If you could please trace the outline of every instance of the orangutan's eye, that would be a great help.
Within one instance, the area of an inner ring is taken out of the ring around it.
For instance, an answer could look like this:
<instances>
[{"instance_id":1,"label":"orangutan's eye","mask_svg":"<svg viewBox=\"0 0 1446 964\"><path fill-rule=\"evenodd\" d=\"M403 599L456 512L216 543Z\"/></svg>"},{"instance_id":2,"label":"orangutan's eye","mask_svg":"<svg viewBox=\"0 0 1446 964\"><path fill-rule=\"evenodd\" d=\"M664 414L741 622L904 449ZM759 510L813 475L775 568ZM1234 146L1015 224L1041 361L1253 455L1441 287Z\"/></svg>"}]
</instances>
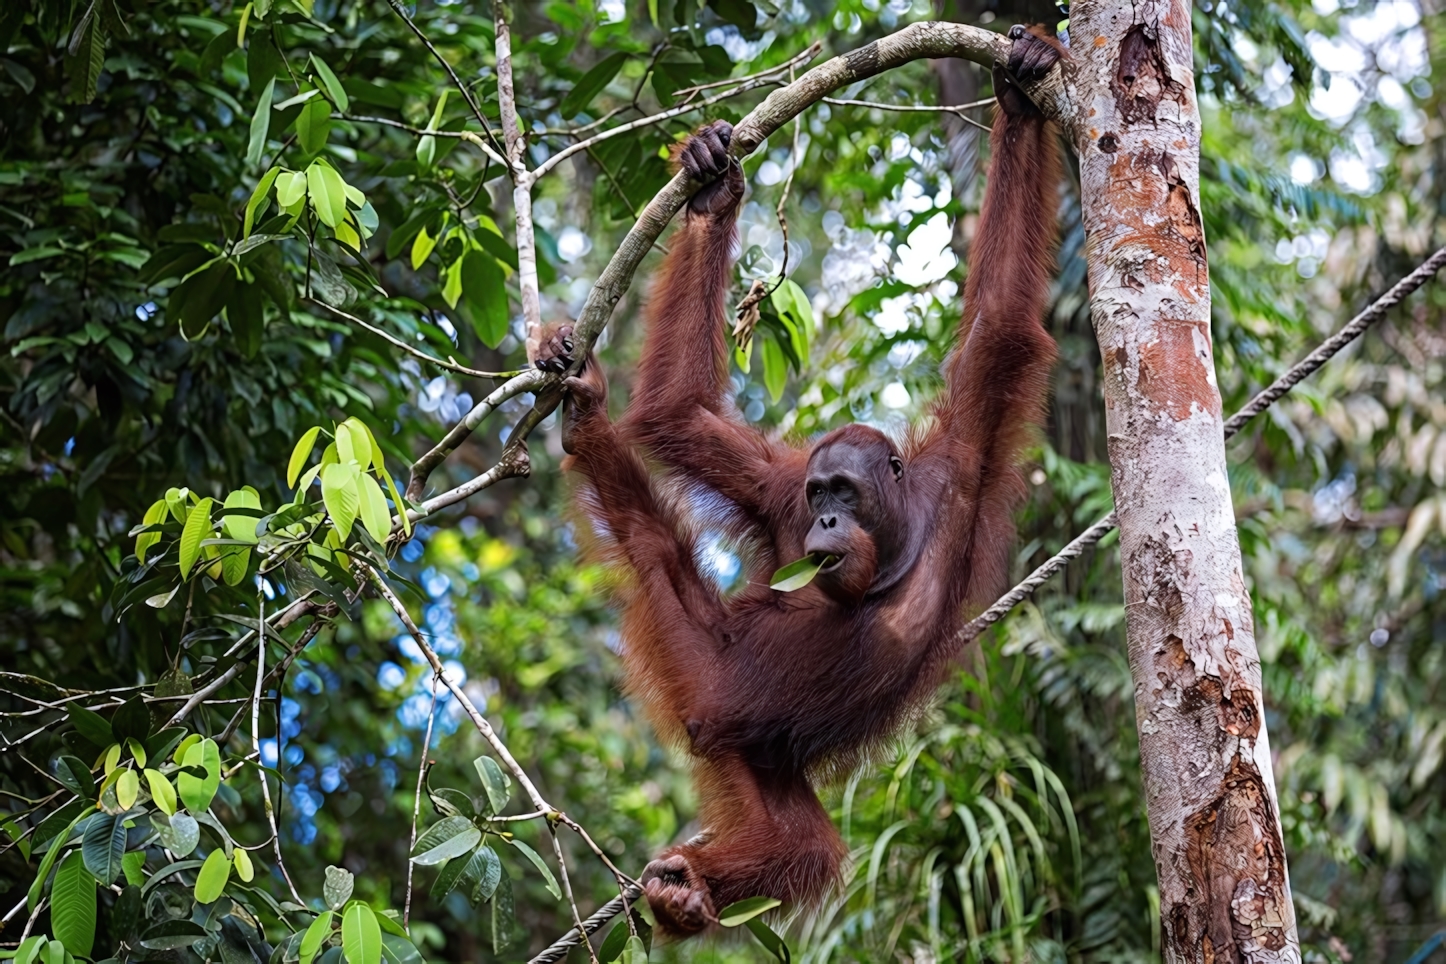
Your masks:
<instances>
[{"instance_id":1,"label":"orangutan's eye","mask_svg":"<svg viewBox=\"0 0 1446 964\"><path fill-rule=\"evenodd\" d=\"M902 479L903 473L903 465L901 460L896 456L889 456L889 463L892 470L897 481Z\"/></svg>"}]
</instances>

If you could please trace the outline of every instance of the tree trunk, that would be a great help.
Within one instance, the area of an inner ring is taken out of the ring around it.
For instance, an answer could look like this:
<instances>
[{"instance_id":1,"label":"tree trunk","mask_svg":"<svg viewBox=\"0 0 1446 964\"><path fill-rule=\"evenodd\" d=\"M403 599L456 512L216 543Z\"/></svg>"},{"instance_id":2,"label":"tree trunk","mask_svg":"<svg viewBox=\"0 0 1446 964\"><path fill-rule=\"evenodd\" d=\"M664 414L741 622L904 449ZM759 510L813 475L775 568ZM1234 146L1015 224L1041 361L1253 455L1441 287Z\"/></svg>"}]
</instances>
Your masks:
<instances>
[{"instance_id":1,"label":"tree trunk","mask_svg":"<svg viewBox=\"0 0 1446 964\"><path fill-rule=\"evenodd\" d=\"M1112 482L1120 528L1128 644L1152 845L1159 881L1165 957L1169 962L1297 962L1300 957L1262 703L1261 675L1227 477L1221 408L1212 355L1207 259L1198 199L1200 121L1192 73L1191 8L1185 0L1082 0L1071 8L1072 69L1068 87L1075 114L1071 135L1079 153L1092 314L1103 362Z\"/></svg>"}]
</instances>

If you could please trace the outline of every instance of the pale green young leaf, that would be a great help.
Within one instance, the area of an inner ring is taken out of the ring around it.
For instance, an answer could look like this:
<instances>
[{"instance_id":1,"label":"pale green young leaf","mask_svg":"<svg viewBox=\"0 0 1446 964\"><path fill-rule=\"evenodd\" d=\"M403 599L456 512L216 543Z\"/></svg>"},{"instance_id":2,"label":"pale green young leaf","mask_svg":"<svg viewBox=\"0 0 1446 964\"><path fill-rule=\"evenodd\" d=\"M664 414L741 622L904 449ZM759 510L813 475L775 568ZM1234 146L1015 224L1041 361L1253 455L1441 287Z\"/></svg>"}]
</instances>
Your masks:
<instances>
[{"instance_id":1,"label":"pale green young leaf","mask_svg":"<svg viewBox=\"0 0 1446 964\"><path fill-rule=\"evenodd\" d=\"M150 548L160 542L161 532L146 532L136 536L136 544L135 553L139 562L144 563L146 555ZM143 517L143 524L150 525L163 522L167 513L167 506L165 500L161 499L153 503L147 510Z\"/></svg>"},{"instance_id":2,"label":"pale green young leaf","mask_svg":"<svg viewBox=\"0 0 1446 964\"><path fill-rule=\"evenodd\" d=\"M354 463L326 465L321 474L323 502L341 539L347 538L356 519L360 501L357 479L359 474Z\"/></svg>"},{"instance_id":3,"label":"pale green young leaf","mask_svg":"<svg viewBox=\"0 0 1446 964\"><path fill-rule=\"evenodd\" d=\"M551 870L536 851L522 841L514 837L507 838L507 842L524 855L543 876L545 885L554 898L560 900L562 895L560 887Z\"/></svg>"},{"instance_id":4,"label":"pale green young leaf","mask_svg":"<svg viewBox=\"0 0 1446 964\"><path fill-rule=\"evenodd\" d=\"M306 175L302 172L283 171L278 176L275 183L278 205L284 208L290 208L305 197L307 188L307 182Z\"/></svg>"},{"instance_id":5,"label":"pale green young leaf","mask_svg":"<svg viewBox=\"0 0 1446 964\"><path fill-rule=\"evenodd\" d=\"M238 877L244 882L251 882L254 877L254 866L249 854L244 848L237 846L233 852L233 865Z\"/></svg>"},{"instance_id":6,"label":"pale green young leaf","mask_svg":"<svg viewBox=\"0 0 1446 964\"><path fill-rule=\"evenodd\" d=\"M385 497L378 482L370 475L363 473L358 477L359 495L359 516L367 531L379 542L385 542L390 533L391 525L390 516Z\"/></svg>"},{"instance_id":7,"label":"pale green young leaf","mask_svg":"<svg viewBox=\"0 0 1446 964\"><path fill-rule=\"evenodd\" d=\"M194 897L198 904L210 904L221 896L228 881L232 863L226 857L223 848L217 847L207 856L198 873L194 888Z\"/></svg>"},{"instance_id":8,"label":"pale green young leaf","mask_svg":"<svg viewBox=\"0 0 1446 964\"><path fill-rule=\"evenodd\" d=\"M179 542L179 565L182 578L188 578L201 553L201 542L212 535L211 515L212 499L208 497L201 500L190 512L186 520Z\"/></svg>"},{"instance_id":9,"label":"pale green young leaf","mask_svg":"<svg viewBox=\"0 0 1446 964\"><path fill-rule=\"evenodd\" d=\"M344 185L339 174L328 165L321 161L316 161L307 167L307 192L312 206L320 220L329 227L334 228L344 220L346 214Z\"/></svg>"},{"instance_id":10,"label":"pale green young leaf","mask_svg":"<svg viewBox=\"0 0 1446 964\"><path fill-rule=\"evenodd\" d=\"M781 397L787 382L787 361L780 345L771 337L762 338L763 380L771 398L776 403Z\"/></svg>"},{"instance_id":11,"label":"pale green young leaf","mask_svg":"<svg viewBox=\"0 0 1446 964\"><path fill-rule=\"evenodd\" d=\"M165 775L153 768L145 768L144 775L153 801L162 812L169 816L175 815L177 807L177 795L172 785Z\"/></svg>"},{"instance_id":12,"label":"pale green young leaf","mask_svg":"<svg viewBox=\"0 0 1446 964\"><path fill-rule=\"evenodd\" d=\"M240 514L226 515L223 511L223 527L228 538L251 543L259 542L256 533L257 516ZM229 493L224 503L224 509L240 508L259 510L261 506L259 495L255 489L248 485Z\"/></svg>"},{"instance_id":13,"label":"pale green young leaf","mask_svg":"<svg viewBox=\"0 0 1446 964\"><path fill-rule=\"evenodd\" d=\"M417 233L413 241L410 253L410 262L413 270L417 270L426 260L436 246L437 239L430 235L424 225Z\"/></svg>"},{"instance_id":14,"label":"pale green young leaf","mask_svg":"<svg viewBox=\"0 0 1446 964\"><path fill-rule=\"evenodd\" d=\"M781 905L782 901L776 898L761 896L755 896L732 903L720 911L718 917L719 924L725 927L736 927L768 911Z\"/></svg>"},{"instance_id":15,"label":"pale green young leaf","mask_svg":"<svg viewBox=\"0 0 1446 964\"><path fill-rule=\"evenodd\" d=\"M287 474L287 481L288 487L295 487L298 477L314 449L315 442L320 431L320 426L314 426L303 434L294 447L289 460Z\"/></svg>"},{"instance_id":16,"label":"pale green young leaf","mask_svg":"<svg viewBox=\"0 0 1446 964\"><path fill-rule=\"evenodd\" d=\"M134 804L138 797L139 791L139 777L134 769L126 768L120 774L116 782L116 798L121 810L129 810Z\"/></svg>"},{"instance_id":17,"label":"pale green young leaf","mask_svg":"<svg viewBox=\"0 0 1446 964\"><path fill-rule=\"evenodd\" d=\"M205 814L219 786L221 770L219 748L214 740L207 738L194 744L186 751L183 761L185 767L201 767L205 772L204 777L198 777L182 770L177 776L179 795L187 810L194 814Z\"/></svg>"},{"instance_id":18,"label":"pale green young leaf","mask_svg":"<svg viewBox=\"0 0 1446 964\"><path fill-rule=\"evenodd\" d=\"M265 211L270 192L283 172L280 168L273 167L264 174L254 190L246 206L243 222L243 238L250 238L256 217Z\"/></svg>"},{"instance_id":19,"label":"pale green young leaf","mask_svg":"<svg viewBox=\"0 0 1446 964\"><path fill-rule=\"evenodd\" d=\"M342 947L349 964L381 964L381 931L374 912L367 904L357 901L349 905L343 914L342 929Z\"/></svg>"},{"instance_id":20,"label":"pale green young leaf","mask_svg":"<svg viewBox=\"0 0 1446 964\"><path fill-rule=\"evenodd\" d=\"M318 916L309 926L302 939L299 950L299 964L311 964L317 953L331 932L332 921L334 915L331 910L327 910Z\"/></svg>"}]
</instances>

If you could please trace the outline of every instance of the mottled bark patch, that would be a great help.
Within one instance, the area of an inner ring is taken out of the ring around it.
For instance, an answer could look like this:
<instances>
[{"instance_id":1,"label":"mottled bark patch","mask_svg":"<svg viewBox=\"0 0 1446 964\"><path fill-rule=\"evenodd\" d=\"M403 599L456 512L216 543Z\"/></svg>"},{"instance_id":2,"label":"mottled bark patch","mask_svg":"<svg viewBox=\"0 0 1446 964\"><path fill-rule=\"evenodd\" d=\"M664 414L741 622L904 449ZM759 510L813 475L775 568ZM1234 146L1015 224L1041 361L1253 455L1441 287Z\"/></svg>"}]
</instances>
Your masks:
<instances>
[{"instance_id":1,"label":"mottled bark patch","mask_svg":"<svg viewBox=\"0 0 1446 964\"><path fill-rule=\"evenodd\" d=\"M876 41L854 50L844 55L845 65L858 79L878 72L880 64L880 57Z\"/></svg>"},{"instance_id":2,"label":"mottled bark patch","mask_svg":"<svg viewBox=\"0 0 1446 964\"><path fill-rule=\"evenodd\" d=\"M1143 590L1146 597L1140 601L1163 612L1168 620L1176 622L1184 616L1185 604L1182 589L1190 583L1189 569L1193 556L1189 550L1173 550L1163 538L1149 538L1126 562L1133 576L1125 583Z\"/></svg>"},{"instance_id":3,"label":"mottled bark patch","mask_svg":"<svg viewBox=\"0 0 1446 964\"><path fill-rule=\"evenodd\" d=\"M1162 407L1170 417L1178 421L1189 417L1196 410L1219 415L1219 399L1212 381L1211 360L1208 349L1208 333L1203 324L1192 320L1162 320L1156 328L1156 340L1141 345L1137 387L1141 393Z\"/></svg>"},{"instance_id":4,"label":"mottled bark patch","mask_svg":"<svg viewBox=\"0 0 1446 964\"><path fill-rule=\"evenodd\" d=\"M1172 78L1165 60L1158 46L1158 31L1143 24L1134 24L1121 42L1119 59L1111 85L1121 117L1129 124L1140 122L1155 123L1159 103L1168 98L1184 105L1188 104L1188 97L1182 86Z\"/></svg>"},{"instance_id":5,"label":"mottled bark patch","mask_svg":"<svg viewBox=\"0 0 1446 964\"><path fill-rule=\"evenodd\" d=\"M1166 939L1176 960L1238 963L1261 958L1261 952L1277 952L1286 947L1288 913L1284 913L1283 847L1275 831L1276 819L1264 781L1252 760L1236 755L1222 781L1220 795L1185 819L1185 862L1189 877L1184 901L1175 902L1163 915L1168 929Z\"/></svg>"},{"instance_id":6,"label":"mottled bark patch","mask_svg":"<svg viewBox=\"0 0 1446 964\"><path fill-rule=\"evenodd\" d=\"M1184 243L1192 259L1202 268L1208 263L1202 222L1188 186L1178 171L1176 163L1170 154L1164 152L1161 156L1160 166L1167 185L1166 210L1172 230ZM1203 279L1197 278L1197 284Z\"/></svg>"}]
</instances>

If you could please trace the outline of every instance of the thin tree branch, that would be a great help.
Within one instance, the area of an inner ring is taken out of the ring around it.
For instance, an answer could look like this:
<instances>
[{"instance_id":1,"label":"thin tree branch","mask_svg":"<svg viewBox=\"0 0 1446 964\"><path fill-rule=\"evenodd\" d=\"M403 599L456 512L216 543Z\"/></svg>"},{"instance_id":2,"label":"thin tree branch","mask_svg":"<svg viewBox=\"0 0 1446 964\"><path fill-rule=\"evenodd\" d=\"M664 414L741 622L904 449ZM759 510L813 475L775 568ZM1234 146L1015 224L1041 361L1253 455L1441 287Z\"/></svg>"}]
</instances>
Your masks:
<instances>
[{"instance_id":1,"label":"thin tree branch","mask_svg":"<svg viewBox=\"0 0 1446 964\"><path fill-rule=\"evenodd\" d=\"M306 299L340 318L360 327L413 356L445 370L472 377L492 379L514 377L528 372L507 371L501 372L489 372L472 369L462 365L453 358L444 361L426 353L384 330L367 322L362 319L343 310L312 297Z\"/></svg>"},{"instance_id":2,"label":"thin tree branch","mask_svg":"<svg viewBox=\"0 0 1446 964\"><path fill-rule=\"evenodd\" d=\"M860 100L825 97L821 99L830 105L864 107L896 112L945 112L953 114L963 121L985 131L991 131L990 127L975 120L964 113L965 110L994 103L995 99L991 98L962 105L900 105Z\"/></svg>"},{"instance_id":3,"label":"thin tree branch","mask_svg":"<svg viewBox=\"0 0 1446 964\"><path fill-rule=\"evenodd\" d=\"M277 866L295 902L304 905L285 866L281 848L279 829L265 768L257 767L263 795L264 808L271 832ZM256 679L251 702L251 732L253 751L256 755L258 764L262 762L261 758L259 724L259 711L265 678L266 646L266 635L258 631ZM265 597L258 586L258 630L264 621ZM277 744L279 751L280 741L278 733Z\"/></svg>"},{"instance_id":4,"label":"thin tree branch","mask_svg":"<svg viewBox=\"0 0 1446 964\"><path fill-rule=\"evenodd\" d=\"M1224 423L1224 437L1228 441L1249 422L1356 339L1389 310L1434 277L1446 264L1446 247L1442 247L1303 359L1294 365ZM1117 525L1117 515L1112 512L1088 528L977 617L960 630L954 639L957 645L967 644L1004 616L1015 606L1029 597L1054 575L1097 543Z\"/></svg>"},{"instance_id":5,"label":"thin tree branch","mask_svg":"<svg viewBox=\"0 0 1446 964\"><path fill-rule=\"evenodd\" d=\"M420 813L420 800L428 768L427 762L433 730L437 699L437 679L434 672L430 687L431 699L423 746L420 754L417 780L411 824L408 852L410 855L415 846L417 837L417 826ZM403 927L408 929L413 886L414 862L409 858L403 916Z\"/></svg>"},{"instance_id":6,"label":"thin tree branch","mask_svg":"<svg viewBox=\"0 0 1446 964\"><path fill-rule=\"evenodd\" d=\"M643 894L640 886L630 884L625 888L623 893L607 902L582 923L582 932L589 936L597 932L614 917L623 912L626 907L637 900ZM571 949L584 941L578 928L573 928L546 949L530 960L528 964L555 964L565 958Z\"/></svg>"},{"instance_id":7,"label":"thin tree branch","mask_svg":"<svg viewBox=\"0 0 1446 964\"><path fill-rule=\"evenodd\" d=\"M451 65L407 14L398 0L387 0L390 6L418 38L447 73L477 119L493 149L501 152L502 147L498 143L482 111L472 95L469 87L463 83ZM495 159L500 163L504 163L499 155Z\"/></svg>"},{"instance_id":8,"label":"thin tree branch","mask_svg":"<svg viewBox=\"0 0 1446 964\"><path fill-rule=\"evenodd\" d=\"M476 404L433 448L414 463L405 495L407 499L414 502L421 499L429 476L500 404L518 395L537 390L546 380L546 373L537 369L531 369L511 379Z\"/></svg>"}]
</instances>

